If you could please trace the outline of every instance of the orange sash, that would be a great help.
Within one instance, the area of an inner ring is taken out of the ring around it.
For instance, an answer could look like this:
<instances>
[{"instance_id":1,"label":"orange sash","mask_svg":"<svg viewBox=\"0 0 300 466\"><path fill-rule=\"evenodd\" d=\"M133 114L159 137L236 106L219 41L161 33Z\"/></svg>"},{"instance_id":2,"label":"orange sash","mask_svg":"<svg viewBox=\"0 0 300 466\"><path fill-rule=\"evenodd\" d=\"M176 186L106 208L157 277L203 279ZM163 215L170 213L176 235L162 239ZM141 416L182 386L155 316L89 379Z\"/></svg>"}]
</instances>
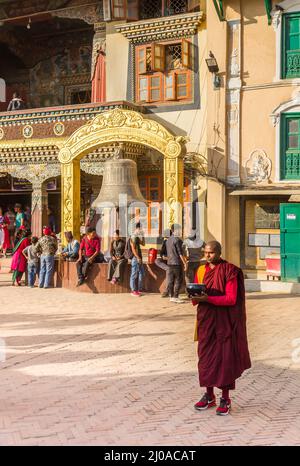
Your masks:
<instances>
[{"instance_id":1,"label":"orange sash","mask_svg":"<svg viewBox=\"0 0 300 466\"><path fill-rule=\"evenodd\" d=\"M206 272L205 265L200 265L202 266L199 266L196 273L197 279L197 283L203 283L204 280L205 270ZM196 319L194 333L194 341L198 341L197 321L197 316Z\"/></svg>"}]
</instances>

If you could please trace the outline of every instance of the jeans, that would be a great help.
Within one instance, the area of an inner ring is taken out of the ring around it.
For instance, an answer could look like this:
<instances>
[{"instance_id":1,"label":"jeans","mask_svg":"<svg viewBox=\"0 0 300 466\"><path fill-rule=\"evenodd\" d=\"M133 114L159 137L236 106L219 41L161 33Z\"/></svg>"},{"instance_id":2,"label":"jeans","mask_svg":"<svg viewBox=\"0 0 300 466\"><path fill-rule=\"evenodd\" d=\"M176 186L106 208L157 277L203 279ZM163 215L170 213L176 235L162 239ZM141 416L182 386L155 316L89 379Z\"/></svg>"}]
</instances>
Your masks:
<instances>
[{"instance_id":1,"label":"jeans","mask_svg":"<svg viewBox=\"0 0 300 466\"><path fill-rule=\"evenodd\" d=\"M33 287L35 283L36 277L36 276L38 273L38 264L32 263L28 263L28 286Z\"/></svg>"},{"instance_id":2,"label":"jeans","mask_svg":"<svg viewBox=\"0 0 300 466\"><path fill-rule=\"evenodd\" d=\"M182 269L181 265L170 265L169 268L169 279L168 288L169 296L173 297L178 298L183 279L183 276Z\"/></svg>"},{"instance_id":3,"label":"jeans","mask_svg":"<svg viewBox=\"0 0 300 466\"><path fill-rule=\"evenodd\" d=\"M51 283L52 278L54 271L54 260L55 262L54 256L44 256L42 255L40 261L41 259L40 266L39 287L49 288Z\"/></svg>"},{"instance_id":4,"label":"jeans","mask_svg":"<svg viewBox=\"0 0 300 466\"><path fill-rule=\"evenodd\" d=\"M143 264L138 262L138 259L134 256L131 261L131 268L130 283L130 287L132 291L142 291L143 285L143 278L145 274L145 272ZM136 283L137 282L138 279L138 288Z\"/></svg>"}]
</instances>

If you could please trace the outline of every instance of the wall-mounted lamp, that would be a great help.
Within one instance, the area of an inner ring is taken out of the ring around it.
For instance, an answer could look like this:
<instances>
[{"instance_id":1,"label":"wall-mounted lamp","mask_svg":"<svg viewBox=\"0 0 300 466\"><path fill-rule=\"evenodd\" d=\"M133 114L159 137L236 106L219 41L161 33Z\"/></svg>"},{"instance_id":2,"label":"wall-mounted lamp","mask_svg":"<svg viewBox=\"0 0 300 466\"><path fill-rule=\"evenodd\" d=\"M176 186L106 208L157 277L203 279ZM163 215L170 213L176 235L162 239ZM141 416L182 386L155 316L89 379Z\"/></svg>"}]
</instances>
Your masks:
<instances>
[{"instance_id":1,"label":"wall-mounted lamp","mask_svg":"<svg viewBox=\"0 0 300 466\"><path fill-rule=\"evenodd\" d=\"M213 81L214 89L216 89L220 88L221 84L221 79L216 73L220 72L219 71L219 69L217 61L215 57L211 51L209 53L209 58L208 58L205 60L207 64L208 68L208 69L212 74L213 72Z\"/></svg>"}]
</instances>

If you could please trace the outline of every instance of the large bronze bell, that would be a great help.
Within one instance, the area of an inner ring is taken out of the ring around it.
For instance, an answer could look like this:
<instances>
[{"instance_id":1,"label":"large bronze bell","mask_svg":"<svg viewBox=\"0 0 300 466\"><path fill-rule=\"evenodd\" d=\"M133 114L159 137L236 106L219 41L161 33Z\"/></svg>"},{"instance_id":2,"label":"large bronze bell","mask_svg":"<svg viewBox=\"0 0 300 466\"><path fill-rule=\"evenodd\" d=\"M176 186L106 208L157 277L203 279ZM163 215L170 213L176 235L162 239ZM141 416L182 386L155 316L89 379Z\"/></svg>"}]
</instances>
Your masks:
<instances>
[{"instance_id":1,"label":"large bronze bell","mask_svg":"<svg viewBox=\"0 0 300 466\"><path fill-rule=\"evenodd\" d=\"M111 203L118 207L120 202L120 195L127 195L127 206L133 202L142 202L146 204L147 202L144 198L140 190L137 175L137 167L136 162L130 159L114 159L104 163L104 172L102 186L99 194L93 203L93 208L101 208L107 203Z\"/></svg>"}]
</instances>

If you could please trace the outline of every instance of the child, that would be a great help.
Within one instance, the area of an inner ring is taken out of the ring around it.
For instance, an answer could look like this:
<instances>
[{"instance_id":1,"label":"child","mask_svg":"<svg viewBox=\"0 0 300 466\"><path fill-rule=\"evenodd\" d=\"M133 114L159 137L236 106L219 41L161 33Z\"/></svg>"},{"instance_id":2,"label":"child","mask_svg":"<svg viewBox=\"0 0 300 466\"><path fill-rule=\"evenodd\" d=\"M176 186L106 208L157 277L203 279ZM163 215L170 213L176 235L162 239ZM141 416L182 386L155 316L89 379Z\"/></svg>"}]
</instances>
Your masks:
<instances>
[{"instance_id":1,"label":"child","mask_svg":"<svg viewBox=\"0 0 300 466\"><path fill-rule=\"evenodd\" d=\"M38 274L39 270L39 257L36 250L36 245L38 242L38 238L36 237L32 237L31 242L32 244L24 249L22 253L28 261L28 286L32 288L34 288L34 284L36 279L36 275Z\"/></svg>"}]
</instances>

